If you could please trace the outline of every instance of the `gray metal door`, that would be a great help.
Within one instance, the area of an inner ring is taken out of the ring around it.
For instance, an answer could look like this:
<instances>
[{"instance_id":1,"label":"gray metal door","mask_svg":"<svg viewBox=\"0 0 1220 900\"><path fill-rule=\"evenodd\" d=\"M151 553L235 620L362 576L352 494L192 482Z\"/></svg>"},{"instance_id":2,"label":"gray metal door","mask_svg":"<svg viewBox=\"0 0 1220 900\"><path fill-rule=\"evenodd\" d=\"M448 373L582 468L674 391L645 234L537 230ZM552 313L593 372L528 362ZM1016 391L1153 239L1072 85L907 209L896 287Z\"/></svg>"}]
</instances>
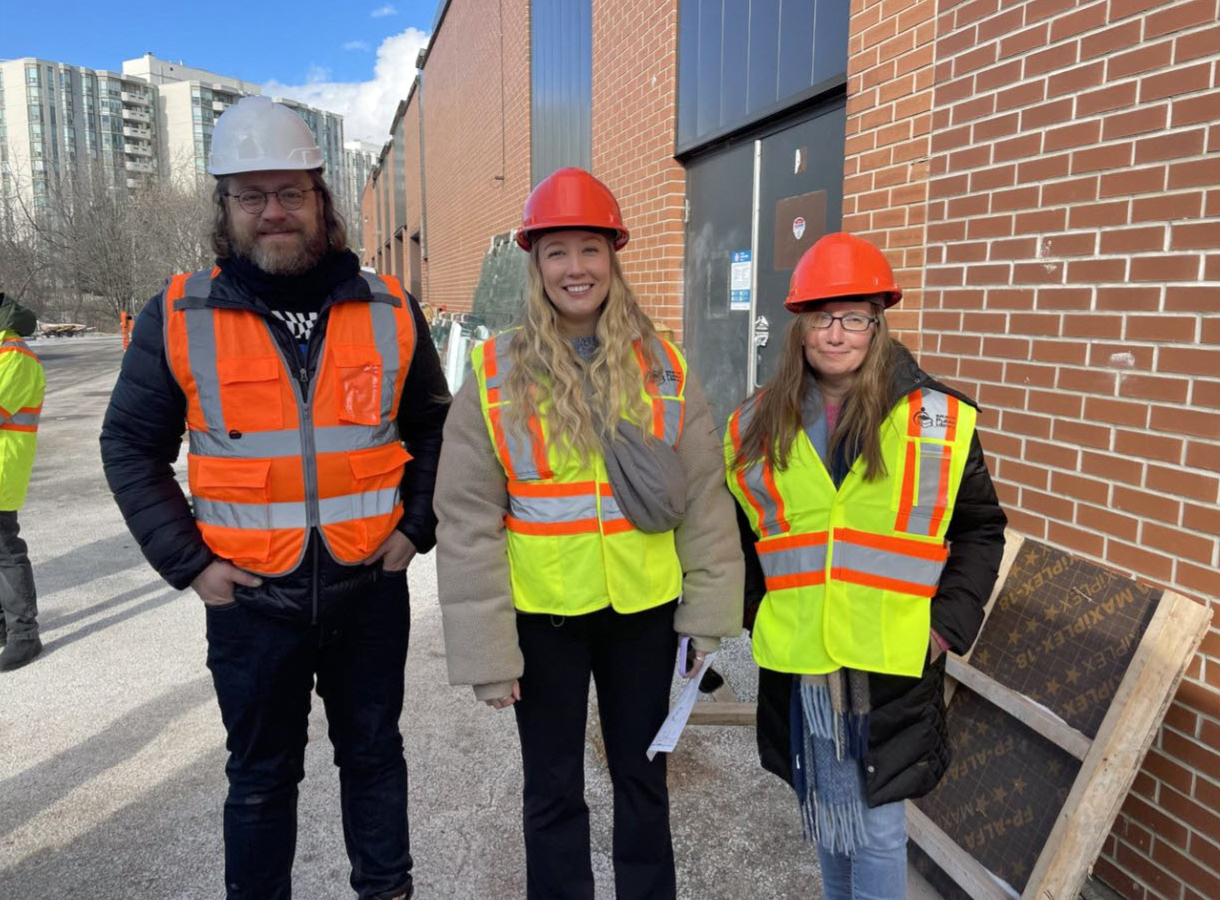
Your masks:
<instances>
[{"instance_id":1,"label":"gray metal door","mask_svg":"<svg viewBox=\"0 0 1220 900\"><path fill-rule=\"evenodd\" d=\"M758 220L752 343L757 346L751 390L766 382L776 372L784 331L792 317L783 306L792 271L801 254L821 236L840 230L843 188L845 125L845 106L840 103L820 114L760 139L758 190Z\"/></svg>"},{"instance_id":2,"label":"gray metal door","mask_svg":"<svg viewBox=\"0 0 1220 900\"><path fill-rule=\"evenodd\" d=\"M840 229L844 154L845 107L841 99L798 121L775 126L741 142L690 161L686 166L688 211L684 287L684 343L691 366L706 391L718 426L722 427L732 409L775 372L783 332L792 316L783 308L791 272L799 256L822 235Z\"/></svg>"},{"instance_id":3,"label":"gray metal door","mask_svg":"<svg viewBox=\"0 0 1220 900\"><path fill-rule=\"evenodd\" d=\"M684 344L690 364L709 399L717 426L722 429L733 408L747 395L749 307L732 310L731 277L734 255L752 251L752 207L754 172L754 142L746 142L691 162L687 167L687 194L688 210L684 282ZM737 305L741 306L741 294L736 295Z\"/></svg>"}]
</instances>

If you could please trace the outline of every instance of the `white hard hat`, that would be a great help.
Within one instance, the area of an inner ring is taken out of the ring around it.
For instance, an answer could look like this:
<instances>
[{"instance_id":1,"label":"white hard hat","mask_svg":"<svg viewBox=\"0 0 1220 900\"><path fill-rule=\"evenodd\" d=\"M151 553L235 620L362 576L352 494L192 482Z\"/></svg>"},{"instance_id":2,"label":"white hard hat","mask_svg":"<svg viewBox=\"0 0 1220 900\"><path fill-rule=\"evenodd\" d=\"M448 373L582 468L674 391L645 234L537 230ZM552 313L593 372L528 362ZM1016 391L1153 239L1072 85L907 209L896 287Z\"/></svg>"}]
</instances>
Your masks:
<instances>
[{"instance_id":1,"label":"white hard hat","mask_svg":"<svg viewBox=\"0 0 1220 900\"><path fill-rule=\"evenodd\" d=\"M309 170L321 168L324 162L323 154L307 124L292 110L263 96L247 96L221 114L214 127L207 170L213 177L246 172L285 170Z\"/></svg>"}]
</instances>

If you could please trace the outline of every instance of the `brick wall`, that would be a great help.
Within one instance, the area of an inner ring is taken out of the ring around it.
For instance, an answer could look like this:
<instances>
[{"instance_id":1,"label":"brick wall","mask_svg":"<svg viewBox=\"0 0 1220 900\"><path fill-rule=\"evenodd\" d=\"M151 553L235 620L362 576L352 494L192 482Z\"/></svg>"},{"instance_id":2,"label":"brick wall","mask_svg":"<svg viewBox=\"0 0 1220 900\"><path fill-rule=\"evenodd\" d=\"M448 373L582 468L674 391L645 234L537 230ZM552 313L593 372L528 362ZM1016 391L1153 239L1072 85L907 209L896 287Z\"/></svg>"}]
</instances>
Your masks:
<instances>
[{"instance_id":1,"label":"brick wall","mask_svg":"<svg viewBox=\"0 0 1220 900\"><path fill-rule=\"evenodd\" d=\"M422 231L423 214L420 157L420 117L418 85L408 100L408 105L401 122L401 137L404 143L403 152L405 179L406 226L400 248L403 254L402 267L404 289L410 290L412 274L410 260L411 236ZM428 275L426 261L421 259L420 283L422 296L416 299L423 301L428 299Z\"/></svg>"},{"instance_id":2,"label":"brick wall","mask_svg":"<svg viewBox=\"0 0 1220 900\"><path fill-rule=\"evenodd\" d=\"M530 189L529 41L528 0L504 0L499 4L453 0L433 41L423 73L423 105L427 204L428 300L435 306L445 305L449 310L469 310L490 238L520 225L522 210Z\"/></svg>"},{"instance_id":3,"label":"brick wall","mask_svg":"<svg viewBox=\"0 0 1220 900\"><path fill-rule=\"evenodd\" d=\"M625 274L643 305L659 326L669 326L680 341L682 321L685 171L673 158L677 70L677 0L652 3L624 3L619 0L592 0L593 63L592 171L614 191L632 236L621 257Z\"/></svg>"},{"instance_id":4,"label":"brick wall","mask_svg":"<svg viewBox=\"0 0 1220 900\"><path fill-rule=\"evenodd\" d=\"M983 405L984 442L1013 528L1220 609L1220 310L1220 40L1216 0L1027 0L945 0L941 3L853 2L845 222L885 245L906 284L919 285L920 254L927 255L918 305L902 304L918 321L924 366L974 394ZM1191 665L1095 871L1127 898L1191 900L1220 897L1220 631L1213 628ZM921 196L926 196L926 240L919 242Z\"/></svg>"},{"instance_id":5,"label":"brick wall","mask_svg":"<svg viewBox=\"0 0 1220 900\"><path fill-rule=\"evenodd\" d=\"M376 249L380 233L380 225L377 214L376 189L376 183L371 176L363 187L360 200L363 253L361 263L366 266L375 267Z\"/></svg>"}]
</instances>

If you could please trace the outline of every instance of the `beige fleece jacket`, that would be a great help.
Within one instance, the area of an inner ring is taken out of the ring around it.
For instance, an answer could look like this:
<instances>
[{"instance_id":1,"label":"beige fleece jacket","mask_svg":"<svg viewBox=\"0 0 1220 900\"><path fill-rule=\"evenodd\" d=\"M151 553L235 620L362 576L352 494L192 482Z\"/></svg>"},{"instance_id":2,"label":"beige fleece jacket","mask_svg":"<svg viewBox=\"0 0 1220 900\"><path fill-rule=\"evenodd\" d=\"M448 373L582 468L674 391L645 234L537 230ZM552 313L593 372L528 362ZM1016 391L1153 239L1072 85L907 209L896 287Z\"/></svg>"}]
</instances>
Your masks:
<instances>
[{"instance_id":1,"label":"beige fleece jacket","mask_svg":"<svg viewBox=\"0 0 1220 900\"><path fill-rule=\"evenodd\" d=\"M506 475L494 452L481 411L476 378L471 377L459 389L446 421L434 499L438 519L437 538L438 579L450 684L472 684L479 700L508 696L513 681L523 675L523 659L517 643L516 616L511 590L504 523L508 502ZM687 376L685 394L685 425L677 451L687 479L687 511L684 521L675 531L675 547L683 569L683 594L675 614L675 631L691 635L698 650L715 650L722 638L741 634L744 572L733 499L726 486L721 442L705 398L692 373Z\"/></svg>"}]
</instances>

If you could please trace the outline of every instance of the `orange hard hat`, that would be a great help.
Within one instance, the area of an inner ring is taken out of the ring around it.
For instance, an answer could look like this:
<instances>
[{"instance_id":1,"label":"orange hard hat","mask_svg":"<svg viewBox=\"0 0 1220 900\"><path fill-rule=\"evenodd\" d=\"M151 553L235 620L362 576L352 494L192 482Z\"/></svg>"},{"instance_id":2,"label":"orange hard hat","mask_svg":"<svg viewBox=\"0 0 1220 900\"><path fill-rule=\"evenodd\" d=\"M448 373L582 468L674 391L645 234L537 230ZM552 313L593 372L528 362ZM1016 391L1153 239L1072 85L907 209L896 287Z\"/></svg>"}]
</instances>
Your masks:
<instances>
[{"instance_id":1,"label":"orange hard hat","mask_svg":"<svg viewBox=\"0 0 1220 900\"><path fill-rule=\"evenodd\" d=\"M557 229L585 229L611 232L614 249L619 250L628 243L629 233L623 223L619 204L610 190L599 180L585 170L575 167L558 169L539 183L527 198L522 224L516 233L516 241L525 250L530 250L533 240L540 232Z\"/></svg>"},{"instance_id":2,"label":"orange hard hat","mask_svg":"<svg viewBox=\"0 0 1220 900\"><path fill-rule=\"evenodd\" d=\"M902 293L895 281L891 267L882 252L870 242L847 233L832 233L822 237L802 255L792 274L789 292L784 304L790 312L801 312L813 304L843 297L886 294L885 308L889 308L900 301Z\"/></svg>"}]
</instances>

